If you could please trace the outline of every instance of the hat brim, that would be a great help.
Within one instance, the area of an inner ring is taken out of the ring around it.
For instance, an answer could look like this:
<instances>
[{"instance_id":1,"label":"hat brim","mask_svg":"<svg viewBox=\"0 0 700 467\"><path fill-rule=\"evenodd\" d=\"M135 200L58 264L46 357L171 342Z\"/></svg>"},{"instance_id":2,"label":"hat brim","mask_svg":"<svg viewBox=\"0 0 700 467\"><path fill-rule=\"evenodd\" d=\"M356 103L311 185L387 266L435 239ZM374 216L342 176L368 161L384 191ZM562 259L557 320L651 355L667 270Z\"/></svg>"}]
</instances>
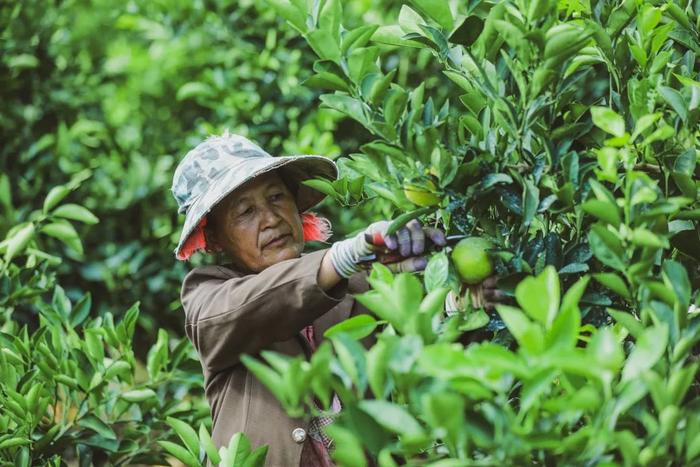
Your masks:
<instances>
[{"instance_id":1,"label":"hat brim","mask_svg":"<svg viewBox=\"0 0 700 467\"><path fill-rule=\"evenodd\" d=\"M296 185L296 202L300 211L306 211L324 199L326 195L301 183L302 181L318 177L322 177L333 180L337 179L338 171L336 164L326 157L314 155L299 155L295 156L263 157L247 163L254 164L247 176L243 177L236 171L231 171L219 179L213 182L211 187L196 201L187 210L185 222L174 254L178 255L186 240L205 216L221 201L232 192L247 182L264 173L283 168L286 181Z\"/></svg>"}]
</instances>

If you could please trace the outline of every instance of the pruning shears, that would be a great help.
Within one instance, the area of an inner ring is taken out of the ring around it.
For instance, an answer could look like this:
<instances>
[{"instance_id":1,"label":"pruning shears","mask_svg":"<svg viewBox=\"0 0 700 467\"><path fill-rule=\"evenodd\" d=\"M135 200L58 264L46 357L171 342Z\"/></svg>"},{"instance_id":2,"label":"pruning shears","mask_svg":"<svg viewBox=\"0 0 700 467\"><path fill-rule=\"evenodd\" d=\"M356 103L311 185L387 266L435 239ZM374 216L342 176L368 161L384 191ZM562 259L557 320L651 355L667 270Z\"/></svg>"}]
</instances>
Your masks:
<instances>
[{"instance_id":1,"label":"pruning shears","mask_svg":"<svg viewBox=\"0 0 700 467\"><path fill-rule=\"evenodd\" d=\"M384 264L394 263L406 259L402 256L397 254L395 250L389 250L386 246L383 238L381 234L376 234L373 236L369 234L365 234L365 240L378 248L376 252L360 257L358 263L361 267L366 269L371 268L372 263L377 262ZM446 246L452 246L469 235L459 234L461 235L452 235L445 238L446 242L444 246L435 245L426 236L426 241L428 244L427 252L440 250ZM434 248L430 248L431 244Z\"/></svg>"}]
</instances>

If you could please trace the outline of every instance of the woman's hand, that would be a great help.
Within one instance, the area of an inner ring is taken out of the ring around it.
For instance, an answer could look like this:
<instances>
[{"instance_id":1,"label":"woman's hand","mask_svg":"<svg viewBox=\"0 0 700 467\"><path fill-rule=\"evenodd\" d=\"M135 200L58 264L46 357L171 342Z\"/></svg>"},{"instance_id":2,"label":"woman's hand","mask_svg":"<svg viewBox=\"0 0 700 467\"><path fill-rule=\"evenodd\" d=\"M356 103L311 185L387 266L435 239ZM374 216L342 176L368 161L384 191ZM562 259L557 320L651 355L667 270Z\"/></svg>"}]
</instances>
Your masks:
<instances>
[{"instance_id":1,"label":"woman's hand","mask_svg":"<svg viewBox=\"0 0 700 467\"><path fill-rule=\"evenodd\" d=\"M413 219L394 234L389 235L385 234L391 222L387 221L381 221L370 225L364 232L364 240L370 250L378 255L378 259L395 272L409 272L422 270L427 266L427 260L423 254L426 250L427 239L437 246L444 246L446 242L444 232L438 228L424 227L418 220Z\"/></svg>"},{"instance_id":2,"label":"woman's hand","mask_svg":"<svg viewBox=\"0 0 700 467\"><path fill-rule=\"evenodd\" d=\"M412 220L394 234L390 235L386 233L391 222L387 221L381 221L373 223L355 237L333 244L329 253L331 263L340 277L348 278L353 274L361 269L361 261L364 256L374 253L387 262L389 267L396 272L410 272L424 269L427 264L427 260L424 256L427 238L438 246L444 246L446 242L444 232L438 229L423 226L418 220Z\"/></svg>"},{"instance_id":3,"label":"woman's hand","mask_svg":"<svg viewBox=\"0 0 700 467\"><path fill-rule=\"evenodd\" d=\"M490 311L494 310L496 305L504 303L506 301L507 297L504 292L497 288L498 276L493 275L487 278L481 283L475 286L469 287L473 306L480 308L482 307Z\"/></svg>"}]
</instances>

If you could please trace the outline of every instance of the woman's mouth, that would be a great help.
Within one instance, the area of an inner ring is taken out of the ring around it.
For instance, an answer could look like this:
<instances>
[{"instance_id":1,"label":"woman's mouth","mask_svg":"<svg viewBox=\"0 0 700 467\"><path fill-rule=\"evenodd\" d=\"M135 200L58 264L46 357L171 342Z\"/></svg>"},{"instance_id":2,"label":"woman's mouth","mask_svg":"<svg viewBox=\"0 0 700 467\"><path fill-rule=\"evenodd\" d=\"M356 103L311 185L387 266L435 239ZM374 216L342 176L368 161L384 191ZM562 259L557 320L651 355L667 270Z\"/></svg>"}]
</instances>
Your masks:
<instances>
[{"instance_id":1,"label":"woman's mouth","mask_svg":"<svg viewBox=\"0 0 700 467\"><path fill-rule=\"evenodd\" d=\"M281 236L280 236L264 245L264 248L278 248L286 244L290 237L290 234L285 234Z\"/></svg>"}]
</instances>

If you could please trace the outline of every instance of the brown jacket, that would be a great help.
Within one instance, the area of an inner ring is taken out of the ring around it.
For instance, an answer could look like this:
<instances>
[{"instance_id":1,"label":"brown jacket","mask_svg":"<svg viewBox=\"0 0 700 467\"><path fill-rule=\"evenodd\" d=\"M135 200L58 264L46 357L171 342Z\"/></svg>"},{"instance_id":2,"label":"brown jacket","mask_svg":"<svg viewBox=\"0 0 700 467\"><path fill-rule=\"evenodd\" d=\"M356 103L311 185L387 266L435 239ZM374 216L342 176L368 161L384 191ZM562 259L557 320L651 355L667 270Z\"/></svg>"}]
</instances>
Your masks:
<instances>
[{"instance_id":1,"label":"brown jacket","mask_svg":"<svg viewBox=\"0 0 700 467\"><path fill-rule=\"evenodd\" d=\"M266 467L295 467L299 465L302 443L295 443L291 432L296 428L309 429L306 421L289 417L270 391L239 362L241 353L256 355L264 348L292 356L310 354L310 349L300 331L313 321L317 343L323 340L323 333L331 326L353 315L367 311L349 295L367 290L365 274L358 274L327 292L319 288L316 280L325 249L295 259L284 261L269 267L260 273L246 275L224 266L206 266L195 268L184 279L180 297L186 314L185 332L199 354L204 373L205 391L212 411L213 423L213 439L217 447L226 445L235 432L246 432L254 447L269 444ZM364 340L366 346L372 338Z\"/></svg>"}]
</instances>

